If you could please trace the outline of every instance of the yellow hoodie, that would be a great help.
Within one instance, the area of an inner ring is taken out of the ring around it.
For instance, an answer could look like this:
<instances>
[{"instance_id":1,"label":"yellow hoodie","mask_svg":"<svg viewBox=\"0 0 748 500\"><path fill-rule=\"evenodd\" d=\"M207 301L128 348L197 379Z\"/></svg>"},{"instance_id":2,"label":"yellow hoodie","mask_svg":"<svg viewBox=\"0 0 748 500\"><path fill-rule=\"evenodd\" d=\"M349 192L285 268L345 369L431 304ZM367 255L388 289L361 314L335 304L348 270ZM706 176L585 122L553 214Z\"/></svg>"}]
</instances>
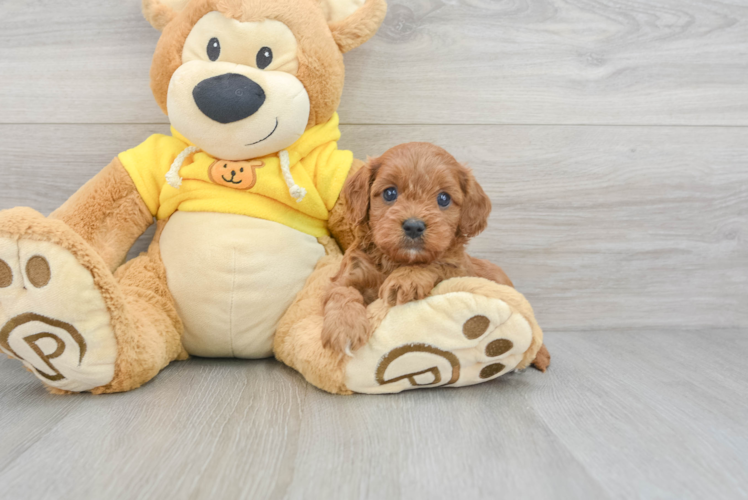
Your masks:
<instances>
[{"instance_id":1,"label":"yellow hoodie","mask_svg":"<svg viewBox=\"0 0 748 500\"><path fill-rule=\"evenodd\" d=\"M139 146L120 154L119 158L152 214L159 219L169 218L175 211L200 212L216 212L245 215L278 222L316 237L329 235L327 224L329 213L337 201L352 164L353 153L337 149L337 141L340 137L338 114L329 121L308 129L298 141L283 152L243 162L230 162L217 159L203 152L194 152L197 148L172 128L172 136L158 134L152 136ZM281 158L286 160L290 175L284 176ZM184 151L186 157L183 162L176 161ZM175 174L166 181L173 165Z\"/></svg>"}]
</instances>

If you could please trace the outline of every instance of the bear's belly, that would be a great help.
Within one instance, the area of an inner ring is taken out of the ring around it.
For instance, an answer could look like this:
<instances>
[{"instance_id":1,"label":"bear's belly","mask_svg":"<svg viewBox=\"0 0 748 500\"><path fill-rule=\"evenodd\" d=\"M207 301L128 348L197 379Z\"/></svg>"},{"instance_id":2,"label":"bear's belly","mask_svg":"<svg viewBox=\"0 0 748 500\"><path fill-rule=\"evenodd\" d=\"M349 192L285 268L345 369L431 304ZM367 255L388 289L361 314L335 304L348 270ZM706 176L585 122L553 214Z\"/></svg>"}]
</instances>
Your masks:
<instances>
[{"instance_id":1,"label":"bear's belly","mask_svg":"<svg viewBox=\"0 0 748 500\"><path fill-rule=\"evenodd\" d=\"M183 345L189 353L196 356L213 357L261 358L273 356L273 337L279 321L325 252L316 238L275 222L233 214L176 212L169 220L160 238L161 254L166 268L168 283L184 326Z\"/></svg>"}]
</instances>

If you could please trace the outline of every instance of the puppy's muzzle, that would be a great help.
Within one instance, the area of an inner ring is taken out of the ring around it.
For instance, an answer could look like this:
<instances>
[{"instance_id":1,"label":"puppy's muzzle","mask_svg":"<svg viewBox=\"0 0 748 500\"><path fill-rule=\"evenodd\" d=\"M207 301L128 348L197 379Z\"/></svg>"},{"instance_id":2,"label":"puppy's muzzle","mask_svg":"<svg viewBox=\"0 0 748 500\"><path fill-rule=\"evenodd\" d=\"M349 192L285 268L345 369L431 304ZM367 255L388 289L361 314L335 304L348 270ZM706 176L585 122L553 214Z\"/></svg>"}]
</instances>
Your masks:
<instances>
[{"instance_id":1,"label":"puppy's muzzle","mask_svg":"<svg viewBox=\"0 0 748 500\"><path fill-rule=\"evenodd\" d=\"M409 218L402 224L403 231L406 237L413 240L417 240L422 238L424 234L426 229L426 225L424 221L420 219L414 218Z\"/></svg>"},{"instance_id":2,"label":"puppy's muzzle","mask_svg":"<svg viewBox=\"0 0 748 500\"><path fill-rule=\"evenodd\" d=\"M249 117L256 113L262 106L266 99L266 95L262 87L248 77L238 74L224 74L204 80L196 85L193 91L193 98L200 111L209 118L221 124L233 123Z\"/></svg>"}]
</instances>

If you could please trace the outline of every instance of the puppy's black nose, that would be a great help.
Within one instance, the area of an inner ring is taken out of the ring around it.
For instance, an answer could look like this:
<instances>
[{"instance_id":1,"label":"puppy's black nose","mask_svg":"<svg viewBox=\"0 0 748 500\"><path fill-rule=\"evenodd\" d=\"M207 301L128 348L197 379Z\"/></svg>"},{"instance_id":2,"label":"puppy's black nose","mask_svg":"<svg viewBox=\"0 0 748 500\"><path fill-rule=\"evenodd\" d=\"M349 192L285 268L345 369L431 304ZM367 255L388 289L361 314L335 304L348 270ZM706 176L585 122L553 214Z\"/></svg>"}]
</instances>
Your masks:
<instances>
[{"instance_id":1,"label":"puppy's black nose","mask_svg":"<svg viewBox=\"0 0 748 500\"><path fill-rule=\"evenodd\" d=\"M421 219L411 218L406 220L403 224L403 230L405 234L408 238L414 239L418 239L422 237L426 229L426 224Z\"/></svg>"},{"instance_id":2,"label":"puppy's black nose","mask_svg":"<svg viewBox=\"0 0 748 500\"><path fill-rule=\"evenodd\" d=\"M193 97L198 107L206 116L219 123L226 124L242 120L256 113L265 102L266 96L262 87L252 80L245 76L237 74L225 74L203 80L193 90Z\"/></svg>"}]
</instances>

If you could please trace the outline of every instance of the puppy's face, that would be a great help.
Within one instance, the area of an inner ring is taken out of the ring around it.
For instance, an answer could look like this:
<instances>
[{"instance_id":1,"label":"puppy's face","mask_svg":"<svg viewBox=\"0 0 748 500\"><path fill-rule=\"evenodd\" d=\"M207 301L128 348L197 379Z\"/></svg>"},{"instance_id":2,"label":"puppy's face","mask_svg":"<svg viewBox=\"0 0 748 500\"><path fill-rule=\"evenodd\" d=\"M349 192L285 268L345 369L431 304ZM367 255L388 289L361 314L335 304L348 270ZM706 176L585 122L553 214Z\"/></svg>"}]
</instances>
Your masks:
<instances>
[{"instance_id":1,"label":"puppy's face","mask_svg":"<svg viewBox=\"0 0 748 500\"><path fill-rule=\"evenodd\" d=\"M491 205L489 199L477 183L469 169L460 164L443 149L428 143L411 143L395 147L379 158L371 161L352 180L346 193L353 215L359 217L361 224L367 224L372 242L392 260L399 263L425 263L433 261L458 242L462 243L485 228ZM355 192L357 180L359 190L364 192Z\"/></svg>"}]
</instances>

